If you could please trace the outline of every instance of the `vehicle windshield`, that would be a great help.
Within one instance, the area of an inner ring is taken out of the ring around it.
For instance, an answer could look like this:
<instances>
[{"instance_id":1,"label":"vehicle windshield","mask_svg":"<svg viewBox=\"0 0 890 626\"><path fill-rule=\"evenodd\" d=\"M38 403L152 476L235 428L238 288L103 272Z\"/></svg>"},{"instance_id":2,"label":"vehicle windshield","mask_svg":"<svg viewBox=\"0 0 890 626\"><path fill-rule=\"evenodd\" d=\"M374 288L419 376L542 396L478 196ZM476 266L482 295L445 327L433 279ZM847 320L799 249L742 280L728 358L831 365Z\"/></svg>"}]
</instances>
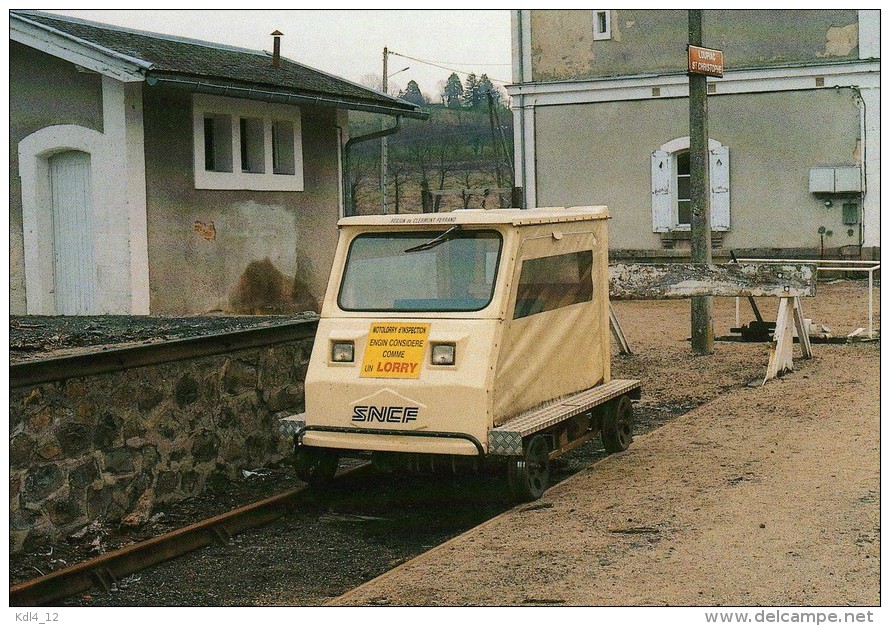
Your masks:
<instances>
[{"instance_id":1,"label":"vehicle windshield","mask_svg":"<svg viewBox=\"0 0 890 626\"><path fill-rule=\"evenodd\" d=\"M455 230L447 231L430 231L403 233L362 233L352 241L342 279L338 301L341 309L351 311L432 312L479 311L491 302L502 239L498 232L489 230Z\"/></svg>"}]
</instances>

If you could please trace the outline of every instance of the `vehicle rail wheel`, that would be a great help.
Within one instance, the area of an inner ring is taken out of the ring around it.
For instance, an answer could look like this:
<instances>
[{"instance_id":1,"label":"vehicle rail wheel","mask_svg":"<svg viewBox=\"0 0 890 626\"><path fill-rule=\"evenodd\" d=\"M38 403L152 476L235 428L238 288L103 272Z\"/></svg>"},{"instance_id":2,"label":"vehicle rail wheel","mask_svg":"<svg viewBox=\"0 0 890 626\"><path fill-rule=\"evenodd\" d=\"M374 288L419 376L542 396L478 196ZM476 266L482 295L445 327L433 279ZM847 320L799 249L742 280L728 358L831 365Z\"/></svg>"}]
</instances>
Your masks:
<instances>
[{"instance_id":1,"label":"vehicle rail wheel","mask_svg":"<svg viewBox=\"0 0 890 626\"><path fill-rule=\"evenodd\" d=\"M629 397L626 395L622 396L610 406L604 420L601 436L603 445L606 451L610 453L616 453L626 450L633 441L633 407Z\"/></svg>"},{"instance_id":2,"label":"vehicle rail wheel","mask_svg":"<svg viewBox=\"0 0 890 626\"><path fill-rule=\"evenodd\" d=\"M508 480L513 497L524 502L538 500L549 486L550 478L549 447L544 436L536 435L530 439L524 447L523 456L510 461L508 467Z\"/></svg>"},{"instance_id":3,"label":"vehicle rail wheel","mask_svg":"<svg viewBox=\"0 0 890 626\"><path fill-rule=\"evenodd\" d=\"M294 454L293 465L298 478L309 484L313 488L322 488L328 485L333 479L339 464L339 457L336 452L322 448L306 447L298 447Z\"/></svg>"}]
</instances>

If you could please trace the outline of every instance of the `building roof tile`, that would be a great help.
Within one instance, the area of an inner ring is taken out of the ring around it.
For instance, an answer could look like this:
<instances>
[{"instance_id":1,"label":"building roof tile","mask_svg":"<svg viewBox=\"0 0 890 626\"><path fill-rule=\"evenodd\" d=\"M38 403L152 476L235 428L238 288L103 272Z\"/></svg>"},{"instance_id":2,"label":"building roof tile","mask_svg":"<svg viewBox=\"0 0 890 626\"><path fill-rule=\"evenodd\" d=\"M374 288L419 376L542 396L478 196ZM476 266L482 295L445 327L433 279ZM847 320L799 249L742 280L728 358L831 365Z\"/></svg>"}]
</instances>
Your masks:
<instances>
[{"instance_id":1,"label":"building roof tile","mask_svg":"<svg viewBox=\"0 0 890 626\"><path fill-rule=\"evenodd\" d=\"M364 104L393 110L393 115L403 111L410 116L419 118L420 109L413 104L282 57L278 66L273 66L271 53L191 39L131 29L36 11L12 11L13 14L47 28L125 56L151 64L146 73L147 80L153 77L205 80L217 85L221 83L246 88L338 99L358 105Z\"/></svg>"}]
</instances>

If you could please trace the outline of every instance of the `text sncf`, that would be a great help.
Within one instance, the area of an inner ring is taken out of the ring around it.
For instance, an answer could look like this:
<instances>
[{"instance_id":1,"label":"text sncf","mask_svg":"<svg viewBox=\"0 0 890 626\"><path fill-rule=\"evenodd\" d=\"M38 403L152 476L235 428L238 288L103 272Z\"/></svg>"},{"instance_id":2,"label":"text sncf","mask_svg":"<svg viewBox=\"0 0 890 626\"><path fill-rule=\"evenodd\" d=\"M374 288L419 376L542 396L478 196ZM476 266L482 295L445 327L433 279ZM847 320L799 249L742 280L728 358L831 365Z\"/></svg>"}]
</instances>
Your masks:
<instances>
[{"instance_id":1,"label":"text sncf","mask_svg":"<svg viewBox=\"0 0 890 626\"><path fill-rule=\"evenodd\" d=\"M351 420L355 422L407 423L416 420L418 416L418 407L386 406L360 405L354 407L353 414Z\"/></svg>"}]
</instances>

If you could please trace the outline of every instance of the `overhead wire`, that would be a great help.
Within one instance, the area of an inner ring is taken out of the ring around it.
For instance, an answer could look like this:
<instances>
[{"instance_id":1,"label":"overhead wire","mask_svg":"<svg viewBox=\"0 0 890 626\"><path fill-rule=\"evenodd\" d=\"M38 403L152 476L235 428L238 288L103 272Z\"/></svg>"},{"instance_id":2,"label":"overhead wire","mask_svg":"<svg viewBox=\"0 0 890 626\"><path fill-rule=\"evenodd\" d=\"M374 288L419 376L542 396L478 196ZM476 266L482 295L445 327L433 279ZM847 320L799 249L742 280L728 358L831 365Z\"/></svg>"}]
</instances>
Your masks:
<instances>
[{"instance_id":1,"label":"overhead wire","mask_svg":"<svg viewBox=\"0 0 890 626\"><path fill-rule=\"evenodd\" d=\"M474 74L474 72L467 72L435 62L395 52L390 50L389 55L397 56L417 62L426 64L456 73L466 75ZM490 81L503 84L509 84L509 81L488 77ZM485 64L481 63L478 65L510 65L508 64Z\"/></svg>"}]
</instances>

